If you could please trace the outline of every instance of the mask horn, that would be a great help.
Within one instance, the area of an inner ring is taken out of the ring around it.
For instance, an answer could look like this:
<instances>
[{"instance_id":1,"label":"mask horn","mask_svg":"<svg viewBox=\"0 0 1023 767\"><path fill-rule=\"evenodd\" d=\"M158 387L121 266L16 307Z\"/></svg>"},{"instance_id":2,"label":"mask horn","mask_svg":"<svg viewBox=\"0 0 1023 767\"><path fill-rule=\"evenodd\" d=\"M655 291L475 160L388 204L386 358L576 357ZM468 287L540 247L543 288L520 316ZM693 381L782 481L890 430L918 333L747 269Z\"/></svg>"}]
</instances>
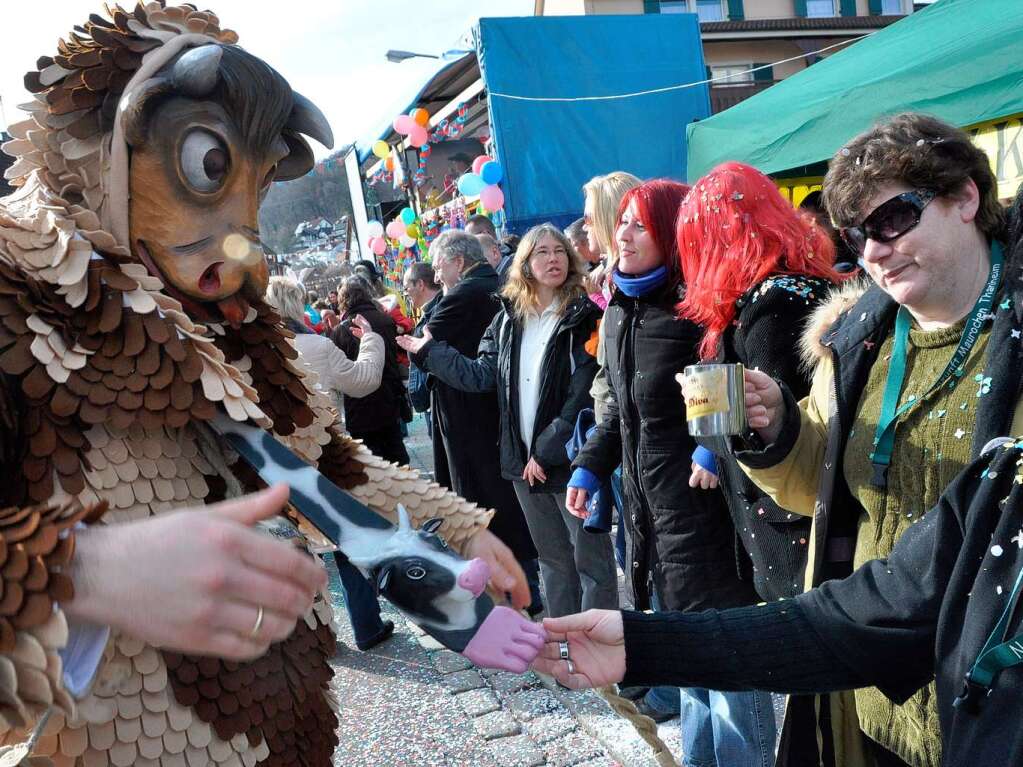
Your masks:
<instances>
[{"instance_id":1,"label":"mask horn","mask_svg":"<svg viewBox=\"0 0 1023 767\"><path fill-rule=\"evenodd\" d=\"M219 68L223 50L219 45L210 44L190 49L178 58L172 68L171 79L176 90L186 96L194 98L201 98L212 92L219 80Z\"/></svg>"},{"instance_id":2,"label":"mask horn","mask_svg":"<svg viewBox=\"0 0 1023 767\"><path fill-rule=\"evenodd\" d=\"M285 127L312 138L327 148L332 149L334 145L334 138L328 122L322 112L310 101L299 93L293 91L293 107L288 121Z\"/></svg>"},{"instance_id":3,"label":"mask horn","mask_svg":"<svg viewBox=\"0 0 1023 767\"><path fill-rule=\"evenodd\" d=\"M397 504L398 520L398 532L406 532L412 530L411 525L410 518L406 509L402 504Z\"/></svg>"}]
</instances>

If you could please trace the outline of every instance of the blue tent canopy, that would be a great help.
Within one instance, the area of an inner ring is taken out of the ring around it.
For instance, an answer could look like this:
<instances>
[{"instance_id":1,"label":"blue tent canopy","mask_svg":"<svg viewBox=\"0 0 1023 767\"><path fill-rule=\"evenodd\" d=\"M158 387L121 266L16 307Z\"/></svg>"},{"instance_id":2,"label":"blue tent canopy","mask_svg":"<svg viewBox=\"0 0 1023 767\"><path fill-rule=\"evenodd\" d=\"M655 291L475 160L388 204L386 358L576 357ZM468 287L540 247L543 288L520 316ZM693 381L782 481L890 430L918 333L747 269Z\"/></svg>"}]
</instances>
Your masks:
<instances>
[{"instance_id":1,"label":"blue tent canopy","mask_svg":"<svg viewBox=\"0 0 1023 767\"><path fill-rule=\"evenodd\" d=\"M509 230L519 232L546 220L563 227L582 214L582 185L593 176L623 169L641 178L663 177L686 178L686 125L711 113L697 16L693 14L499 18L481 18L477 33L477 52L487 89L497 157L505 171L502 187Z\"/></svg>"}]
</instances>

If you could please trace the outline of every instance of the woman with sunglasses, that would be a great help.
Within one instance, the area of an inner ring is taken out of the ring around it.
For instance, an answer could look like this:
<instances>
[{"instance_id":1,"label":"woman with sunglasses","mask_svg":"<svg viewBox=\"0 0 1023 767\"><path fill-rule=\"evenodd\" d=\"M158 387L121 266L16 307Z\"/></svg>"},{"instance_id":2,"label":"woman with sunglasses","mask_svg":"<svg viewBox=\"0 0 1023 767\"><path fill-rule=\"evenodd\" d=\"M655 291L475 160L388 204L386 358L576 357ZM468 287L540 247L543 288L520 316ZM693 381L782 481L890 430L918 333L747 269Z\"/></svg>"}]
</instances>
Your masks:
<instances>
[{"instance_id":1,"label":"woman with sunglasses","mask_svg":"<svg viewBox=\"0 0 1023 767\"><path fill-rule=\"evenodd\" d=\"M788 389L760 371L746 371L747 415L761 443L738 455L752 479L782 507L814 517L806 579L808 587L846 575L869 559L888 557L897 540L931 508L950 481L995 437L1023 429L1019 400L1023 363L1019 314L1023 298L1004 285L1004 219L989 161L964 132L926 115L902 114L855 138L834 156L824 183L825 204L846 242L859 253L873 286L852 294L847 288L820 310L804 337L804 352L815 367L810 395L798 403ZM848 696L832 696L830 716L838 764L857 764L859 744L881 764L940 767L941 745L933 684L897 706L875 687L856 691L854 708ZM855 721L867 738L859 742L840 726ZM783 748L816 747L816 736L800 742L783 742Z\"/></svg>"}]
</instances>

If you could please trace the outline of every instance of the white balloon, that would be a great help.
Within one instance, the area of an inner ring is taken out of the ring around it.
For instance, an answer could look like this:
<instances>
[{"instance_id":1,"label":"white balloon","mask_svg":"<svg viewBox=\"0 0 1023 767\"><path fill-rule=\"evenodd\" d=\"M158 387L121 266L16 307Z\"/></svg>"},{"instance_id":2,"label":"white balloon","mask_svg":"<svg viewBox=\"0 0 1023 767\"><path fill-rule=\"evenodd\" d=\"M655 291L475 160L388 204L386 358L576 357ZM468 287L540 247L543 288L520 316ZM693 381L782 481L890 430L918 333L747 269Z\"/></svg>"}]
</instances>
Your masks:
<instances>
[{"instance_id":1,"label":"white balloon","mask_svg":"<svg viewBox=\"0 0 1023 767\"><path fill-rule=\"evenodd\" d=\"M370 239L383 236L384 232L384 228L381 222L376 220L372 220L368 222L366 231L367 233L367 239Z\"/></svg>"},{"instance_id":2,"label":"white balloon","mask_svg":"<svg viewBox=\"0 0 1023 767\"><path fill-rule=\"evenodd\" d=\"M416 240L407 234L402 236L398 239L401 246L405 248L409 248L416 243Z\"/></svg>"}]
</instances>

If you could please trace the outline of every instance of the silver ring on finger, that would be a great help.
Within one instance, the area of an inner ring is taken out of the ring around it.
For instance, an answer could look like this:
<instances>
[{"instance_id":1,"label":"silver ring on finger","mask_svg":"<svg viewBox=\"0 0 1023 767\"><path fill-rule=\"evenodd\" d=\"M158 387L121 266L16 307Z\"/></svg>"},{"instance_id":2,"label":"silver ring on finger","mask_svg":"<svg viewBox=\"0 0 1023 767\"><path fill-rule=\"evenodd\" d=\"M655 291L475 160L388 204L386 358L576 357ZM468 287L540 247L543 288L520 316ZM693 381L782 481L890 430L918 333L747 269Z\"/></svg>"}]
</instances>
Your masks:
<instances>
[{"instance_id":1,"label":"silver ring on finger","mask_svg":"<svg viewBox=\"0 0 1023 767\"><path fill-rule=\"evenodd\" d=\"M569 660L569 643L566 641L559 641L558 645L559 647L559 656L561 660Z\"/></svg>"},{"instance_id":2,"label":"silver ring on finger","mask_svg":"<svg viewBox=\"0 0 1023 767\"><path fill-rule=\"evenodd\" d=\"M257 638L258 635L263 623L264 617L264 610L263 606L259 606L255 622L249 633L249 637L253 639Z\"/></svg>"}]
</instances>

